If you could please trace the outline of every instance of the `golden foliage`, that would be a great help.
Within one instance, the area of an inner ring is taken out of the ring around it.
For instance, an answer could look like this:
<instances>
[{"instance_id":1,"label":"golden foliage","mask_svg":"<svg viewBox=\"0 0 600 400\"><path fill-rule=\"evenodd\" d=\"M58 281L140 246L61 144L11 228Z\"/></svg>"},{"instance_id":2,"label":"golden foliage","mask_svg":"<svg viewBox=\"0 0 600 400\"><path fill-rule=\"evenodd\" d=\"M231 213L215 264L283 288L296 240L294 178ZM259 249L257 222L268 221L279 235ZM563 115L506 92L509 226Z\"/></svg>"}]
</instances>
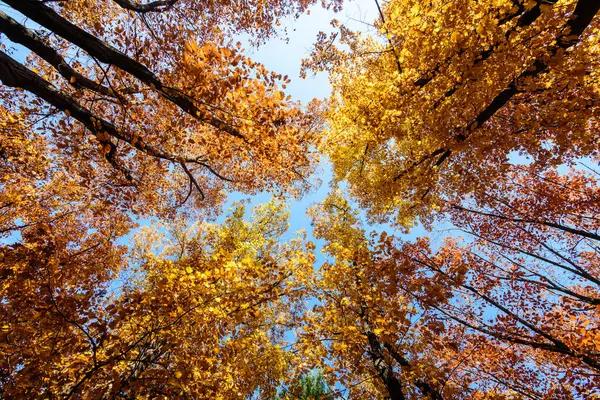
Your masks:
<instances>
[{"instance_id":1,"label":"golden foliage","mask_svg":"<svg viewBox=\"0 0 600 400\"><path fill-rule=\"evenodd\" d=\"M304 374L318 367L336 393L348 398L432 399L593 398L600 384L599 195L597 171L571 168L581 161L598 161L599 32L598 0L391 0L382 4L374 35L355 32L335 20L336 34L322 34L303 68L330 72L333 97L303 108L283 93L289 80L247 57L237 36L248 33L252 45L268 40L285 18L305 12L314 0L193 1L77 0L66 1L4 0L10 15L0 11L0 133L0 393L7 398L185 398L244 399L295 395ZM236 203L220 224L206 220L218 214L228 192L256 193L263 190L298 197L305 193L321 152L333 162L336 185L328 197L309 210L313 236L324 244L325 262L317 270L313 244L304 231L289 239L289 212L281 199L256 207L248 219L244 203ZM465 237L420 237L409 241L380 229L369 233L363 221L391 221L395 229L446 224ZM32 52L19 62L13 43ZM33 22L17 22L19 12ZM325 3L339 10L340 0Z\"/></svg>"},{"instance_id":2,"label":"golden foliage","mask_svg":"<svg viewBox=\"0 0 600 400\"><path fill-rule=\"evenodd\" d=\"M304 67L330 70L333 93L327 118L329 127L321 148L334 164L336 179L349 182L351 195L377 220L391 219L400 226L410 227L418 216L429 223L428 215L446 201L485 190L503 177L511 162L510 157L518 153L540 167L554 166L597 155L598 111L598 36L597 2L581 0L547 1L391 1L385 2L382 17L377 26L381 37L363 36L340 27L340 46L324 45L329 39L323 36L315 52Z\"/></svg>"}]
</instances>

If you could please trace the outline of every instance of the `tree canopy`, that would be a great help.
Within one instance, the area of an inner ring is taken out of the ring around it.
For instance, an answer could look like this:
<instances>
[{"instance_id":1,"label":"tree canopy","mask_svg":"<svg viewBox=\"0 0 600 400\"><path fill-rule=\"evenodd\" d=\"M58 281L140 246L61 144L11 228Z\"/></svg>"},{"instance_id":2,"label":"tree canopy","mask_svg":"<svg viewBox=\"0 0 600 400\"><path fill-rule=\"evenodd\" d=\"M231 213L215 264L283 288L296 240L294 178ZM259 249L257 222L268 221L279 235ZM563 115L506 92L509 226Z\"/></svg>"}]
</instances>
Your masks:
<instances>
[{"instance_id":1,"label":"tree canopy","mask_svg":"<svg viewBox=\"0 0 600 400\"><path fill-rule=\"evenodd\" d=\"M0 398L181 399L594 399L600 384L600 175L599 169L600 3L596 0L374 0L378 20L360 32L339 21L332 21L333 33L321 32L302 66L303 73L327 71L332 85L331 98L306 105L292 101L286 87L290 79L249 58L244 47L260 46L280 34L286 21L307 13L316 0L199 1L195 0L1 0L0 15ZM329 194L310 207L304 231L289 233L290 201L309 194L323 159L335 171ZM227 195L273 194L273 200L250 208L244 200L223 211ZM340 11L342 0L322 2L323 6Z\"/></svg>"},{"instance_id":2,"label":"tree canopy","mask_svg":"<svg viewBox=\"0 0 600 400\"><path fill-rule=\"evenodd\" d=\"M579 158L597 156L598 110L598 45L595 34L598 28L595 16L600 6L597 1L479 1L390 1L385 3L377 26L383 37L365 36L341 27L339 34L342 47L338 48L323 34L319 48L305 64L306 68L330 70L333 88L329 116L329 127L322 149L333 163L337 179L348 181L352 195L377 220L393 219L400 225L409 226L419 217L423 217L455 198L484 191L503 179L511 162L510 156L517 153L541 168L575 162Z\"/></svg>"},{"instance_id":3,"label":"tree canopy","mask_svg":"<svg viewBox=\"0 0 600 400\"><path fill-rule=\"evenodd\" d=\"M289 101L281 90L288 79L269 71L243 54L240 42L234 40L235 34L248 33L257 42L266 41L282 18L303 12L313 1L280 1L222 2L170 1L141 4L131 1L19 1L4 2L12 13L0 13L1 29L4 38L0 77L4 85L20 90L3 91L3 104L13 118L22 118L30 133L44 137L47 148L52 149L52 164L67 169L69 174L89 184L101 180L110 182L114 199L128 208L159 210L180 205L191 197L202 202L202 207L217 206L223 198L224 188L252 193L269 188L285 192L302 191L302 180L308 178L316 156L312 150L312 118ZM30 52L24 63L10 55L12 44L19 44ZM18 12L37 25L17 22Z\"/></svg>"}]
</instances>

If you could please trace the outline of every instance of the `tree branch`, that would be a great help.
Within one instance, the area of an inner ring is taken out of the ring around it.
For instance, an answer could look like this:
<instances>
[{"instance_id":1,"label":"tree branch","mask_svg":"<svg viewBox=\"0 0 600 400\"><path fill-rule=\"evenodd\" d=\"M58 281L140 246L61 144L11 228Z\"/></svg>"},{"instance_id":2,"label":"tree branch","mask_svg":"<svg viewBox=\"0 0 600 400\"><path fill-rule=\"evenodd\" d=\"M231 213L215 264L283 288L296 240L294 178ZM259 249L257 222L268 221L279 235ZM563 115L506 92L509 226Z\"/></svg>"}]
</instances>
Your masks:
<instances>
[{"instance_id":1,"label":"tree branch","mask_svg":"<svg viewBox=\"0 0 600 400\"><path fill-rule=\"evenodd\" d=\"M413 379L414 383L420 390L423 395L428 396L432 400L443 400L441 393L426 382L419 378L415 377ZM410 371L412 368L409 361L395 350L389 343L384 343L384 346L400 366Z\"/></svg>"},{"instance_id":2,"label":"tree branch","mask_svg":"<svg viewBox=\"0 0 600 400\"><path fill-rule=\"evenodd\" d=\"M212 168L208 168L207 164L192 158L187 158L179 155L167 153L143 141L143 139L131 133L122 131L109 121L95 115L89 110L81 105L71 97L61 92L51 84L4 53L0 51L0 79L4 85L24 89L39 97L58 109L67 113L85 126L97 139L103 145L108 161L125 174L125 169L116 162L116 146L110 141L110 137L124 141L139 151L154 157L184 166L187 163L197 164L206 167L210 172L215 173ZM204 198L199 186L195 180L191 181ZM190 171L185 166L183 171L192 178ZM216 174L219 178L231 181ZM133 179L129 174L128 179Z\"/></svg>"},{"instance_id":3,"label":"tree branch","mask_svg":"<svg viewBox=\"0 0 600 400\"><path fill-rule=\"evenodd\" d=\"M18 43L28 48L56 69L64 79L76 88L83 87L107 96L115 97L119 96L119 93L103 85L88 78L74 70L57 51L48 45L33 31L20 24L0 10L0 32L4 33L11 41Z\"/></svg>"},{"instance_id":4,"label":"tree branch","mask_svg":"<svg viewBox=\"0 0 600 400\"><path fill-rule=\"evenodd\" d=\"M466 141L476 130L489 120L519 92L518 85L526 78L534 77L547 70L552 59L562 50L566 50L578 43L583 33L600 9L600 2L596 0L579 0L573 12L569 18L561 34L557 37L555 45L549 47L548 54L539 58L528 68L523 71L464 127L456 130L461 133L454 135L452 139L458 143ZM445 147L442 147L424 156L395 177L394 182L428 159L440 155L433 165L438 166L445 162L452 154L452 150ZM536 14L530 14L528 18L524 18L525 23Z\"/></svg>"},{"instance_id":5,"label":"tree branch","mask_svg":"<svg viewBox=\"0 0 600 400\"><path fill-rule=\"evenodd\" d=\"M37 0L1 0L13 8L34 21L84 50L91 56L96 58L101 62L113 65L130 74L151 88L156 90L172 103L194 118L234 137L245 139L243 135L233 126L217 118L198 108L191 100L165 85L157 76L144 65L136 61L120 51L73 24L54 11Z\"/></svg>"},{"instance_id":6,"label":"tree branch","mask_svg":"<svg viewBox=\"0 0 600 400\"><path fill-rule=\"evenodd\" d=\"M574 228L560 224L547 221L533 219L515 218L499 214L495 214L466 208L459 205L451 205L452 208L463 211L483 216L495 218L511 222L535 224L541 225L584 237L595 240L600 241L600 236L591 232Z\"/></svg>"},{"instance_id":7,"label":"tree branch","mask_svg":"<svg viewBox=\"0 0 600 400\"><path fill-rule=\"evenodd\" d=\"M179 0L159 0L144 4L140 4L133 0L112 0L116 3L123 8L140 13L157 12L161 12L166 11L172 8Z\"/></svg>"}]
</instances>

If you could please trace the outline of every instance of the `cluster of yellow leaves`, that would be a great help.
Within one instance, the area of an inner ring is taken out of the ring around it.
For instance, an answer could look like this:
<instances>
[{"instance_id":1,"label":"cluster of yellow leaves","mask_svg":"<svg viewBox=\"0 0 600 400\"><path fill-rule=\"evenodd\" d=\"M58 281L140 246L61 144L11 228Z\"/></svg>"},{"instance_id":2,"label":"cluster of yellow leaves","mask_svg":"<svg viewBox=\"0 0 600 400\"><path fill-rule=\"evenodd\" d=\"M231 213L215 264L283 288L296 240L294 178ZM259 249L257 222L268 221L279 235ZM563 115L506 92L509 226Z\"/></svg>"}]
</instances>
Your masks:
<instances>
[{"instance_id":1,"label":"cluster of yellow leaves","mask_svg":"<svg viewBox=\"0 0 600 400\"><path fill-rule=\"evenodd\" d=\"M410 227L418 216L428 223L431 211L442 206L444 201L472 192L483 191L503 176L512 156L518 152L539 166L545 167L597 155L598 111L598 18L593 19L581 35L568 35L570 20L577 18L573 10L586 1L562 0L557 2L531 1L416 1L390 1L383 3L383 20L378 21L381 37L363 37L342 27L339 33L341 47L328 46L326 62L315 53L305 66L330 70L333 92L327 117L328 129L320 149L333 161L336 179L348 181L353 198L376 220L392 220L400 226ZM559 45L575 39L575 46ZM321 38L317 51L328 41Z\"/></svg>"},{"instance_id":2,"label":"cluster of yellow leaves","mask_svg":"<svg viewBox=\"0 0 600 400\"><path fill-rule=\"evenodd\" d=\"M84 244L89 240L71 235L63 228L60 239L47 231L45 241L39 227L27 244L3 247L2 264L2 368L10 380L3 384L4 395L32 397L46 395L127 396L202 397L243 400L258 390L270 397L284 380L294 358L285 349L284 333L293 327L301 311L306 278L312 271L314 260L311 246L302 235L285 243L280 240L287 228L288 213L281 202L272 202L254 209L252 221L244 221L244 206L239 203L221 225L200 224L187 229L180 223L169 228L171 234L148 227L137 235L128 268L111 242L86 254L71 250L74 243Z\"/></svg>"}]
</instances>

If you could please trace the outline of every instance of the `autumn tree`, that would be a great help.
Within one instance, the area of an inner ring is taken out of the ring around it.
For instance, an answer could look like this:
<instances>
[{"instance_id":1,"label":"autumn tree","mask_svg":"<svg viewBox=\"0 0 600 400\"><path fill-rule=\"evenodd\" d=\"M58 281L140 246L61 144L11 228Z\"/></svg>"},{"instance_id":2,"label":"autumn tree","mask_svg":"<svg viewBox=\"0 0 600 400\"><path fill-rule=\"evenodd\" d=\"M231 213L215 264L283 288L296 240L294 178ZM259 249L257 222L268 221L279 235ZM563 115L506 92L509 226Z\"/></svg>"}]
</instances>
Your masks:
<instances>
[{"instance_id":1,"label":"autumn tree","mask_svg":"<svg viewBox=\"0 0 600 400\"><path fill-rule=\"evenodd\" d=\"M315 214L316 235L325 239L333 261L325 265L315 287L322 304L316 307L307 332L308 350L316 359L323 358L352 397L431 398L481 398L517 396L527 398L586 398L598 386L597 309L597 231L594 200L597 183L594 177L577 171L563 176L554 167L597 155L597 81L593 67L597 61L597 1L406 2L390 1L382 4L377 25L381 38L362 35L336 23L340 31L329 36L322 35L306 67L330 71L333 90L322 149L332 160L337 181L348 181L350 193L375 221L389 220L408 229L419 220L428 227L447 218L468 236L433 245L427 237L408 243L384 234L368 237L345 201L335 196L324 203ZM517 165L516 152L527 159L526 165Z\"/></svg>"},{"instance_id":2,"label":"autumn tree","mask_svg":"<svg viewBox=\"0 0 600 400\"><path fill-rule=\"evenodd\" d=\"M401 289L411 290L413 285L418 286L418 282L403 282L393 260L383 262L384 246L391 244L389 239L376 247L374 239L368 236L361 225L358 212L351 209L339 193L335 193L311 211L315 229L314 236L326 241L324 250L332 259L321 267L313 284L313 294L320 302L306 315L304 331L300 337L298 345L308 360L322 367L332 386L344 388L343 397L352 399L388 397L392 399L419 398L414 396L429 396L433 399L441 399L442 369L449 371L452 367L447 365L458 352L444 345L443 337L429 333L432 316L423 315L417 327L412 327L419 310ZM436 365L432 351L439 357ZM451 391L452 385L446 385Z\"/></svg>"},{"instance_id":3,"label":"autumn tree","mask_svg":"<svg viewBox=\"0 0 600 400\"><path fill-rule=\"evenodd\" d=\"M133 276L127 247L116 241L132 230L141 216L175 220L179 210L207 215L217 213L228 189L252 193L263 190L299 195L305 189L317 155L312 149L313 119L282 93L288 78L272 73L245 56L236 35L246 34L252 44L260 43L275 35L280 20L304 12L313 1L202 2L185 0L140 2L127 0L103 1L31 1L6 1L0 16L0 79L3 85L0 94L0 246L1 346L0 389L4 397L133 397L150 393L166 397L243 397L260 390L270 394L281 380L289 358L276 344L281 342L278 318L289 321L296 288L290 270L310 264L310 255L300 258L302 244L294 242L286 249L275 243L284 223L275 206L260 215L277 215L269 232L243 225L239 211L228 223L240 230L228 239L216 240L225 229L203 227L195 239L195 255L171 254L138 259L140 269ZM248 232L245 244L234 240L245 228ZM215 379L199 381L208 370ZM235 273L247 286L237 287ZM242 379L243 370L254 375Z\"/></svg>"},{"instance_id":4,"label":"autumn tree","mask_svg":"<svg viewBox=\"0 0 600 400\"><path fill-rule=\"evenodd\" d=\"M30 135L43 137L53 153L53 164L65 164L69 174L88 184L104 179L119 188L110 195L126 207L141 210L178 206L193 197L206 208L220 203L225 188L250 193L264 189L296 193L304 188L313 164L311 120L282 93L288 78L270 72L244 55L235 35L248 34L252 42L259 43L274 35L282 19L300 14L315 1L202 2L194 0L139 2L128 0L94 1L4 1L9 9L0 15L2 42L0 78L3 84L2 103L9 112L20 114Z\"/></svg>"},{"instance_id":5,"label":"autumn tree","mask_svg":"<svg viewBox=\"0 0 600 400\"><path fill-rule=\"evenodd\" d=\"M595 392L600 366L598 258L597 177L594 173L573 172L560 175L553 169L539 175L535 167L522 167L511 170L509 183L487 193L484 199L445 205L454 226L462 231L464 238L450 237L435 246L427 236L410 242L384 233L367 234L361 224L361 218L339 194L335 193L313 211L316 237L326 239L325 249L332 259L321 268L313 289L320 302L307 317L305 333L300 342L309 357L322 365L348 392L351 398L473 398L587 398Z\"/></svg>"},{"instance_id":6,"label":"autumn tree","mask_svg":"<svg viewBox=\"0 0 600 400\"><path fill-rule=\"evenodd\" d=\"M79 316L93 315L97 306L97 299L103 297L110 282L124 265L125 247L114 244L116 239L130 230L134 224L117 205L110 202L112 189L108 186L107 197L99 198L92 191L64 169L51 167L51 152L44 137L32 135L22 114L13 113L2 107L1 127L3 136L0 165L2 184L0 192L1 209L0 226L2 241L0 248L0 311L2 327L0 381L1 390L7 397L16 371L22 370L30 381L36 381L38 385L47 385L48 381L39 370L45 365L58 365L62 353L81 346L81 338L74 334ZM26 384L21 393L25 398L40 395L29 392ZM96 181L97 188L107 188L106 181Z\"/></svg>"},{"instance_id":7,"label":"autumn tree","mask_svg":"<svg viewBox=\"0 0 600 400\"><path fill-rule=\"evenodd\" d=\"M388 396L392 398L588 398L598 385L598 288L596 176L581 171L559 172L564 164L574 165L583 158L597 159L597 27L598 2L584 1L521 1L447 2L389 1L382 4L377 27L381 37L354 32L336 22L339 31L330 36L322 35L305 67L330 71L333 90L322 149L333 162L336 181L348 181L348 191L373 221L390 221L408 229L419 221L429 228L447 218L466 236L434 245L428 237L406 242L387 234L366 235L357 215L338 194L324 202L314 213L316 236L325 239L332 261L324 265L314 287L321 302L307 321L306 352L324 364L353 398Z\"/></svg>"},{"instance_id":8,"label":"autumn tree","mask_svg":"<svg viewBox=\"0 0 600 400\"><path fill-rule=\"evenodd\" d=\"M600 338L597 334L600 276L598 257L599 227L597 216L598 176L596 171L572 171L562 174L552 169L541 173L533 167L517 166L507 173L510 180L481 196L459 204L448 204L446 207L454 224L465 233L469 243L460 250L462 260L455 258L456 264L465 263L473 280L466 292L506 315L493 323L475 324L481 330L501 338L508 337L515 341L555 353L556 362L565 363L566 376L574 381L580 379L586 369L599 370ZM575 382L569 382L568 387L576 386ZM468 319L473 314L462 313Z\"/></svg>"},{"instance_id":9,"label":"autumn tree","mask_svg":"<svg viewBox=\"0 0 600 400\"><path fill-rule=\"evenodd\" d=\"M393 219L397 224L409 227L420 216L426 222L431 210L468 193L487 190L504 176L514 154L520 153L541 168L574 162L583 157L596 157L598 149L598 17L599 2L593 0L417 1L391 1L382 2L376 33L368 35L352 31L338 23L339 31L329 36L322 34L310 59L306 60L304 67L329 71L333 88L328 117L328 130L321 148L333 163L337 180L348 180L353 198L377 220Z\"/></svg>"},{"instance_id":10,"label":"autumn tree","mask_svg":"<svg viewBox=\"0 0 600 400\"><path fill-rule=\"evenodd\" d=\"M95 252L95 258L69 248L68 238L49 238L42 243L15 246L10 256L2 259L2 284L2 330L1 391L5 397L133 398L152 395L161 398L193 398L244 399L258 391L268 397L274 394L293 362L293 355L285 350L284 332L293 326L301 310L306 277L313 269L312 245L301 236L284 242L281 236L286 232L289 213L280 201L255 208L251 221L244 220L245 207L238 203L221 225L200 223L193 226L177 223L163 229L148 227L137 234L127 269L120 270L131 275L126 279L113 279L111 263L118 265L120 256ZM68 264L79 265L78 279L60 272L73 273Z\"/></svg>"}]
</instances>

